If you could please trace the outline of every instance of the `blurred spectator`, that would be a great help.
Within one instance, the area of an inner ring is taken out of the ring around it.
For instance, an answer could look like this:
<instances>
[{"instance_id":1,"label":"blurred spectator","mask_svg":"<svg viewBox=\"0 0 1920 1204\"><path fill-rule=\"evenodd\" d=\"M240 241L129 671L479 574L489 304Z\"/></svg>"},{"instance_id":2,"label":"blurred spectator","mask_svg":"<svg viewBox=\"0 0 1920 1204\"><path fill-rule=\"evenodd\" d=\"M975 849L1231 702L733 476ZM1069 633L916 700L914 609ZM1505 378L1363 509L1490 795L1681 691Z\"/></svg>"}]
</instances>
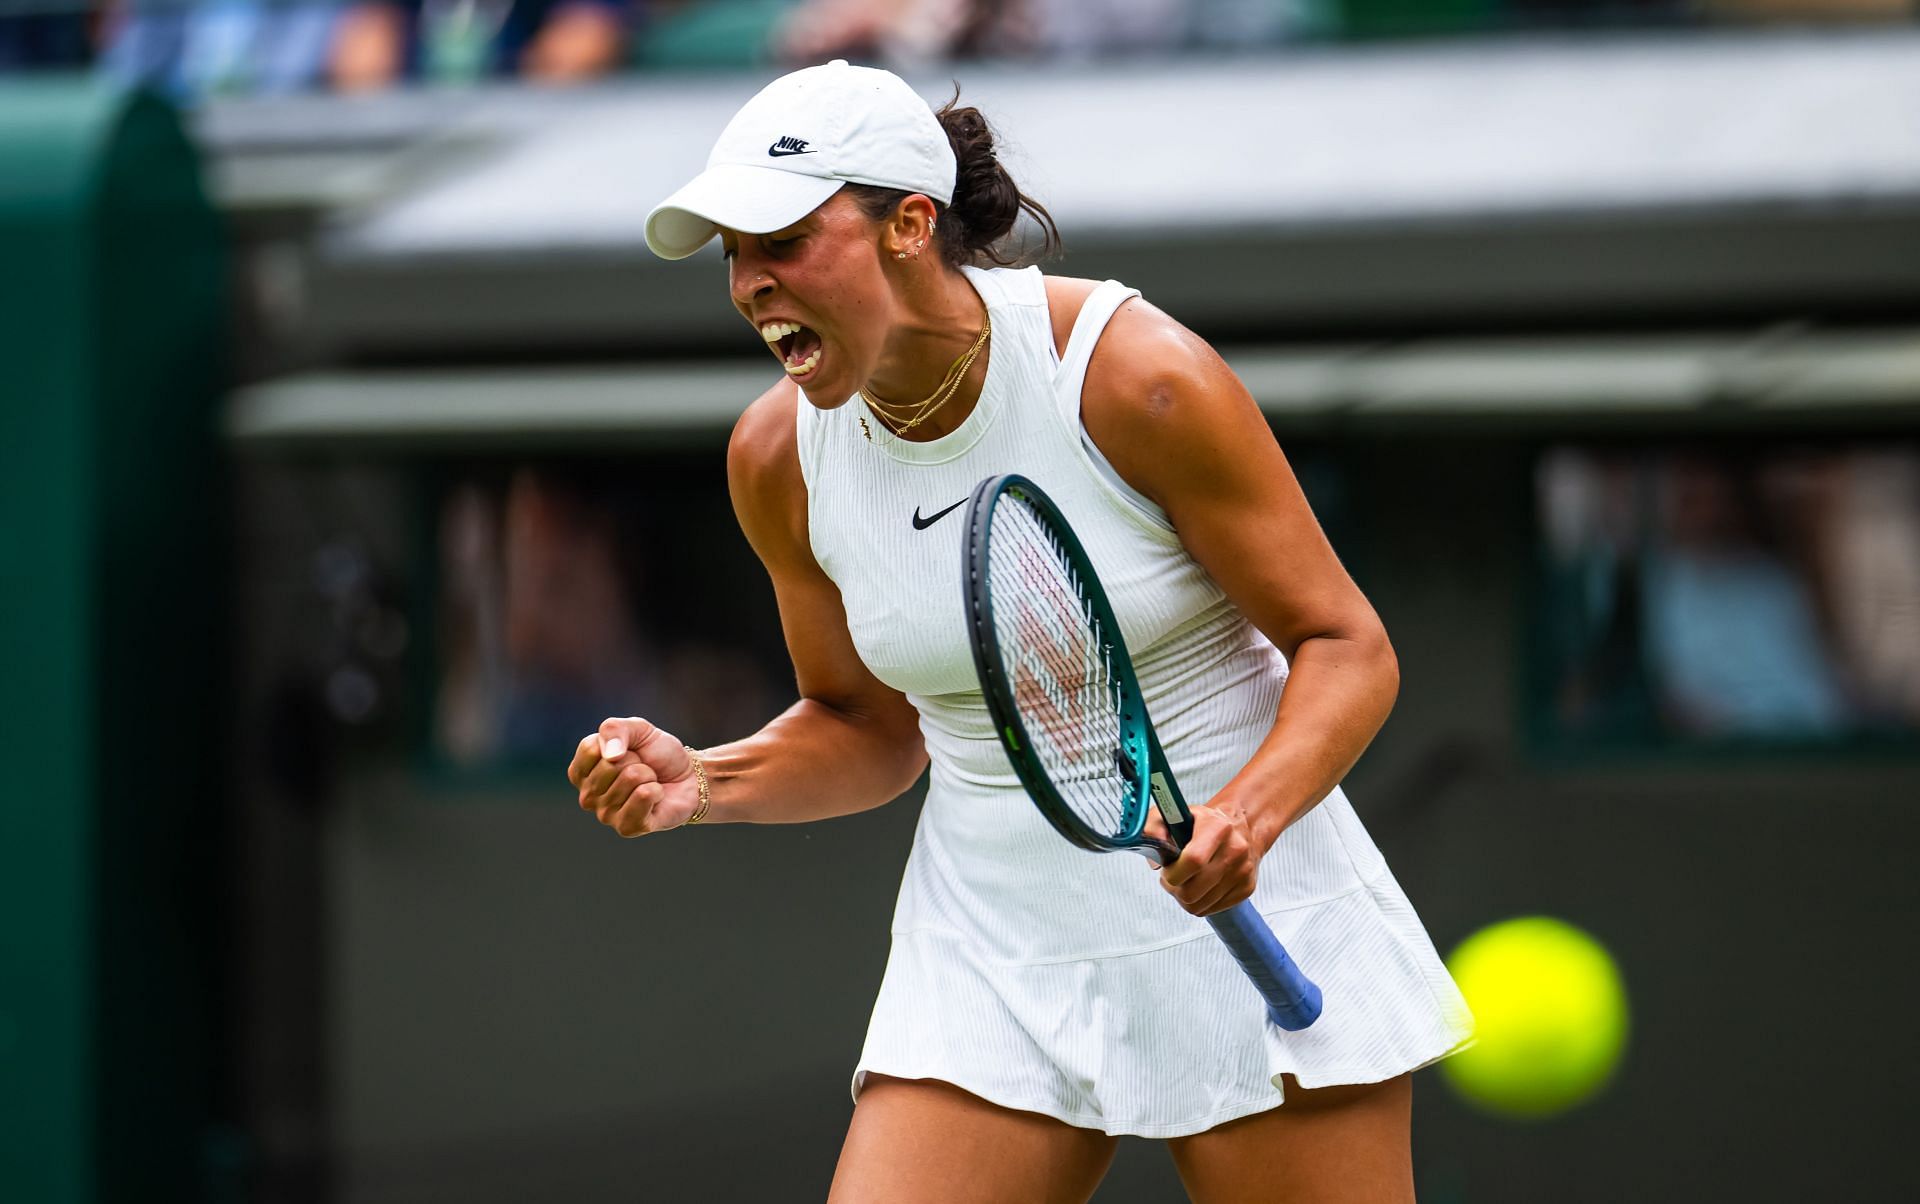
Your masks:
<instances>
[{"instance_id":1,"label":"blurred spectator","mask_svg":"<svg viewBox=\"0 0 1920 1204\"><path fill-rule=\"evenodd\" d=\"M503 482L464 481L443 499L439 532L439 674L432 725L436 751L457 766L481 768L550 760L554 747L567 749L608 715L672 713L676 733L695 740L718 739L764 722L792 697L763 650L704 641L670 620L648 619L666 599L649 595L650 571L661 547L654 518L668 502L663 490L576 468L522 465ZM678 633L663 645L649 634L658 624ZM673 525L684 526L690 515L676 510ZM704 532L714 515L691 519Z\"/></svg>"},{"instance_id":2,"label":"blurred spectator","mask_svg":"<svg viewBox=\"0 0 1920 1204\"><path fill-rule=\"evenodd\" d=\"M1660 740L1675 737L1800 738L1920 733L1920 449L1905 447L1739 451L1713 455L1556 449L1542 458L1537 477L1545 587L1539 612L1540 662L1556 723L1565 734L1597 739Z\"/></svg>"},{"instance_id":3,"label":"blurred spectator","mask_svg":"<svg viewBox=\"0 0 1920 1204\"><path fill-rule=\"evenodd\" d=\"M520 57L522 75L541 82L562 83L590 79L609 74L624 66L629 31L626 15L618 5L591 0L566 0L551 11Z\"/></svg>"},{"instance_id":4,"label":"blurred spectator","mask_svg":"<svg viewBox=\"0 0 1920 1204\"><path fill-rule=\"evenodd\" d=\"M1316 38L1362 39L1496 31L1673 26L1688 23L1850 23L1915 19L1920 0L0 0L0 72L81 67L91 60L116 77L153 86L184 99L212 93L278 93L326 86L352 93L416 82L447 84L516 76L544 83L584 82L626 69L796 65L841 56L914 70L957 59L1002 58L1072 61L1202 50L1219 53Z\"/></svg>"},{"instance_id":5,"label":"blurred spectator","mask_svg":"<svg viewBox=\"0 0 1920 1204\"><path fill-rule=\"evenodd\" d=\"M182 98L222 92L277 93L308 89L317 83L337 16L337 0L113 0L101 24L101 68L122 81L142 83Z\"/></svg>"},{"instance_id":6,"label":"blurred spectator","mask_svg":"<svg viewBox=\"0 0 1920 1204\"><path fill-rule=\"evenodd\" d=\"M1224 48L1266 44L1325 28L1334 0L879 0L805 0L775 31L775 55L790 63L818 61L835 55L876 58L906 69L952 58L1006 56L1072 60L1166 52L1196 45Z\"/></svg>"},{"instance_id":7,"label":"blurred spectator","mask_svg":"<svg viewBox=\"0 0 1920 1204\"><path fill-rule=\"evenodd\" d=\"M1847 708L1820 633L1813 601L1802 576L1767 541L1750 474L1702 459L1674 461L1660 482L1655 533L1649 547L1643 582L1646 634L1667 716L1682 732L1705 735L1826 735L1847 725Z\"/></svg>"},{"instance_id":8,"label":"blurred spectator","mask_svg":"<svg viewBox=\"0 0 1920 1204\"><path fill-rule=\"evenodd\" d=\"M1809 507L1816 524L1815 554L1819 557L1835 639L1863 705L1878 719L1897 727L1920 728L1920 456L1911 451L1876 450L1839 458L1829 464L1823 502Z\"/></svg>"},{"instance_id":9,"label":"blurred spectator","mask_svg":"<svg viewBox=\"0 0 1920 1204\"><path fill-rule=\"evenodd\" d=\"M1543 456L1536 482L1545 548L1545 604L1541 609L1544 663L1552 666L1550 687L1555 715L1569 731L1598 736L1650 736L1655 730L1642 627L1639 584L1640 492L1633 468L1627 462L1562 448Z\"/></svg>"},{"instance_id":10,"label":"blurred spectator","mask_svg":"<svg viewBox=\"0 0 1920 1204\"><path fill-rule=\"evenodd\" d=\"M0 69L83 66L95 59L103 72L124 82L147 85L185 100L209 94L283 93L327 86L350 92L384 88L415 78L435 82L468 82L489 76L522 74L539 81L562 82L599 77L624 67L634 19L645 11L647 0L105 0L94 14L85 0L25 0L41 11L0 17Z\"/></svg>"},{"instance_id":11,"label":"blurred spectator","mask_svg":"<svg viewBox=\"0 0 1920 1204\"><path fill-rule=\"evenodd\" d=\"M353 5L342 13L330 49L326 73L335 89L351 93L375 90L393 85L406 74L411 36L411 16L396 4L369 3Z\"/></svg>"},{"instance_id":12,"label":"blurred spectator","mask_svg":"<svg viewBox=\"0 0 1920 1204\"><path fill-rule=\"evenodd\" d=\"M899 63L900 57L890 52L890 44L917 35L940 54L957 43L960 23L979 5L968 0L808 0L787 13L773 33L775 56L785 63L802 64L840 56L858 59L879 58Z\"/></svg>"},{"instance_id":13,"label":"blurred spectator","mask_svg":"<svg viewBox=\"0 0 1920 1204\"><path fill-rule=\"evenodd\" d=\"M880 62L903 68L966 55L976 48L981 33L996 23L1001 11L1012 6L988 0L805 0L783 16L771 32L772 55L782 63L795 66L837 57Z\"/></svg>"},{"instance_id":14,"label":"blurred spectator","mask_svg":"<svg viewBox=\"0 0 1920 1204\"><path fill-rule=\"evenodd\" d=\"M505 755L569 746L607 714L644 713L659 702L658 665L635 617L638 566L622 556L612 514L556 477L523 467L499 493L469 484L449 496L441 517L445 632L436 726L440 748L458 762L472 764Z\"/></svg>"},{"instance_id":15,"label":"blurred spectator","mask_svg":"<svg viewBox=\"0 0 1920 1204\"><path fill-rule=\"evenodd\" d=\"M345 12L332 51L329 76L341 91L367 91L391 86L416 77L431 83L470 83L486 77L520 74L544 82L571 82L600 77L624 66L631 30L647 10L644 0L372 0L355 4Z\"/></svg>"}]
</instances>

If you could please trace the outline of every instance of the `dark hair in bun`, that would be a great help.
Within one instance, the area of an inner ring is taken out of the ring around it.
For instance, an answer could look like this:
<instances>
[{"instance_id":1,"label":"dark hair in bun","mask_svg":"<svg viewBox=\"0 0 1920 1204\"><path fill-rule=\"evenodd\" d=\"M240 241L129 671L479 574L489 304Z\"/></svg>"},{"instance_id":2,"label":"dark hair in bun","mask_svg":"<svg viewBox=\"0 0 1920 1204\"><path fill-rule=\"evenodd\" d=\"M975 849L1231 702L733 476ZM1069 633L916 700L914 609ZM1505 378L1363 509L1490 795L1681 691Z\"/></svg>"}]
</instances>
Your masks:
<instances>
[{"instance_id":1,"label":"dark hair in bun","mask_svg":"<svg viewBox=\"0 0 1920 1204\"><path fill-rule=\"evenodd\" d=\"M1058 229L1045 207L1021 192L996 155L993 134L984 116L974 107L958 107L958 85L954 97L935 113L950 141L957 163L956 184L951 204L935 202L938 228L933 239L944 261L951 266L994 264L1007 266L1049 258L1062 248ZM876 221L889 215L910 192L867 185L848 184L846 190L869 218ZM1013 231L1023 210L1041 230L1042 242L1035 252L1020 246L1005 249L997 245Z\"/></svg>"}]
</instances>

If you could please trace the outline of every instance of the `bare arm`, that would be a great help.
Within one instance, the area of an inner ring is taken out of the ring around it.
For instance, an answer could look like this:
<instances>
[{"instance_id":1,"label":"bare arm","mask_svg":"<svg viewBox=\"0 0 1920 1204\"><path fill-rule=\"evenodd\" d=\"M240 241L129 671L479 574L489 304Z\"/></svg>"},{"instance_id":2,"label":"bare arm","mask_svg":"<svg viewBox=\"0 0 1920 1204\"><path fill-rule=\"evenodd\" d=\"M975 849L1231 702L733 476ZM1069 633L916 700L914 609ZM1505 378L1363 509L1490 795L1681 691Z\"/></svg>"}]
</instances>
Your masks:
<instances>
[{"instance_id":1,"label":"bare arm","mask_svg":"<svg viewBox=\"0 0 1920 1204\"><path fill-rule=\"evenodd\" d=\"M795 443L796 389L783 381L749 411L736 429L729 451L729 486L740 525L771 576L785 639L795 670L801 700L753 736L706 751L715 821L800 822L867 810L893 800L913 784L927 763L917 713L904 696L874 678L853 646L839 590L814 560L807 529L807 501Z\"/></svg>"},{"instance_id":2,"label":"bare arm","mask_svg":"<svg viewBox=\"0 0 1920 1204\"><path fill-rule=\"evenodd\" d=\"M852 645L839 590L814 561L807 533L806 498L795 442L796 389L783 381L752 405L737 425L729 449L729 487L741 527L772 578L784 633L802 698L758 732L746 738L702 751L712 801L704 822L802 823L867 810L891 801L913 784L927 761L913 705L870 673ZM642 719L611 719L578 747L568 776L580 790L580 803L625 836L683 825L699 802L692 766L677 740Z\"/></svg>"},{"instance_id":3,"label":"bare arm","mask_svg":"<svg viewBox=\"0 0 1920 1204\"><path fill-rule=\"evenodd\" d=\"M1251 896L1258 860L1286 828L1325 797L1349 771L1383 725L1398 693L1399 675L1395 654L1377 615L1334 555L1267 424L1247 390L1212 348L1165 314L1136 298L1119 309L1094 353L1082 402L1088 432L1124 479L1165 509L1190 554L1210 573L1237 607L1289 658L1292 671L1274 724L1250 762L1211 801L1188 855L1167 870L1168 887L1197 915L1219 910Z\"/></svg>"}]
</instances>

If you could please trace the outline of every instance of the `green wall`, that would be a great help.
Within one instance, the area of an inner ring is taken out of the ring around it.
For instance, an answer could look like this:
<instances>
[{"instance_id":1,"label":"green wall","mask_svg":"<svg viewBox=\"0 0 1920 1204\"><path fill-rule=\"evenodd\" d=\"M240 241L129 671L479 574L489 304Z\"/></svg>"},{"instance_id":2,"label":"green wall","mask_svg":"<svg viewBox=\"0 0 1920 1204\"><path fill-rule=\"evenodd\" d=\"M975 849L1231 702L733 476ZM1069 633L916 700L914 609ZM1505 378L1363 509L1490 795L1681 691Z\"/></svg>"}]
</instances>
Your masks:
<instances>
[{"instance_id":1,"label":"green wall","mask_svg":"<svg viewBox=\"0 0 1920 1204\"><path fill-rule=\"evenodd\" d=\"M211 637L225 591L218 579L220 489L213 405L221 375L223 236L200 185L196 158L175 114L158 101L76 81L33 81L0 85L0 487L0 884L0 1197L40 1202L197 1199L211 1076L207 1037L216 928L209 920L219 659Z\"/></svg>"}]
</instances>

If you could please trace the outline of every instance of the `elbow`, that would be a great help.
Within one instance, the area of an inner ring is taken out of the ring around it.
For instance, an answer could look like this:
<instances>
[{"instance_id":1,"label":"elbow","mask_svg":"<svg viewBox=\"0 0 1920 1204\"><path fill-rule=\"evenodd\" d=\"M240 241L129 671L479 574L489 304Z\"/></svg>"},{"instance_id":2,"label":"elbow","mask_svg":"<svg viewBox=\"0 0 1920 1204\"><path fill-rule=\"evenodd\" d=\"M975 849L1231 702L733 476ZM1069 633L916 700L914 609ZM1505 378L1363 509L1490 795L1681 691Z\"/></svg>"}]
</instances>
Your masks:
<instances>
[{"instance_id":1,"label":"elbow","mask_svg":"<svg viewBox=\"0 0 1920 1204\"><path fill-rule=\"evenodd\" d=\"M1401 675L1397 656L1390 642L1383 637L1383 667L1382 674L1385 703L1384 711L1390 713L1398 697L1401 681Z\"/></svg>"},{"instance_id":2,"label":"elbow","mask_svg":"<svg viewBox=\"0 0 1920 1204\"><path fill-rule=\"evenodd\" d=\"M901 776L896 780L894 794L896 798L908 792L919 780L929 764L929 759L922 748L916 745L916 754L903 763Z\"/></svg>"},{"instance_id":3,"label":"elbow","mask_svg":"<svg viewBox=\"0 0 1920 1204\"><path fill-rule=\"evenodd\" d=\"M929 762L917 710L903 700L885 699L880 706L848 708L844 713L851 719L863 725L869 739L874 764L880 768L890 799L903 794L916 783Z\"/></svg>"},{"instance_id":4,"label":"elbow","mask_svg":"<svg viewBox=\"0 0 1920 1204\"><path fill-rule=\"evenodd\" d=\"M1359 690L1376 700L1382 719L1390 712L1398 697L1401 681L1401 672L1397 653L1382 622L1371 608L1346 614L1341 622L1329 625L1324 637L1331 641L1330 648L1337 648L1337 661Z\"/></svg>"},{"instance_id":5,"label":"elbow","mask_svg":"<svg viewBox=\"0 0 1920 1204\"><path fill-rule=\"evenodd\" d=\"M929 757L925 749L924 738L916 720L893 744L897 752L895 776L893 782L895 798L905 793L915 785L929 764Z\"/></svg>"},{"instance_id":6,"label":"elbow","mask_svg":"<svg viewBox=\"0 0 1920 1204\"><path fill-rule=\"evenodd\" d=\"M1397 701L1402 678L1396 652L1380 620L1370 610L1363 614L1355 613L1294 645L1291 651L1282 650L1289 663L1297 665L1299 658L1311 655L1318 663L1323 659L1329 670L1340 675L1350 694L1367 700L1383 723Z\"/></svg>"},{"instance_id":7,"label":"elbow","mask_svg":"<svg viewBox=\"0 0 1920 1204\"><path fill-rule=\"evenodd\" d=\"M1396 651L1383 626L1375 620L1374 633L1369 641L1371 658L1382 703L1381 708L1382 717L1390 713L1397 700L1401 682L1401 673Z\"/></svg>"}]
</instances>

